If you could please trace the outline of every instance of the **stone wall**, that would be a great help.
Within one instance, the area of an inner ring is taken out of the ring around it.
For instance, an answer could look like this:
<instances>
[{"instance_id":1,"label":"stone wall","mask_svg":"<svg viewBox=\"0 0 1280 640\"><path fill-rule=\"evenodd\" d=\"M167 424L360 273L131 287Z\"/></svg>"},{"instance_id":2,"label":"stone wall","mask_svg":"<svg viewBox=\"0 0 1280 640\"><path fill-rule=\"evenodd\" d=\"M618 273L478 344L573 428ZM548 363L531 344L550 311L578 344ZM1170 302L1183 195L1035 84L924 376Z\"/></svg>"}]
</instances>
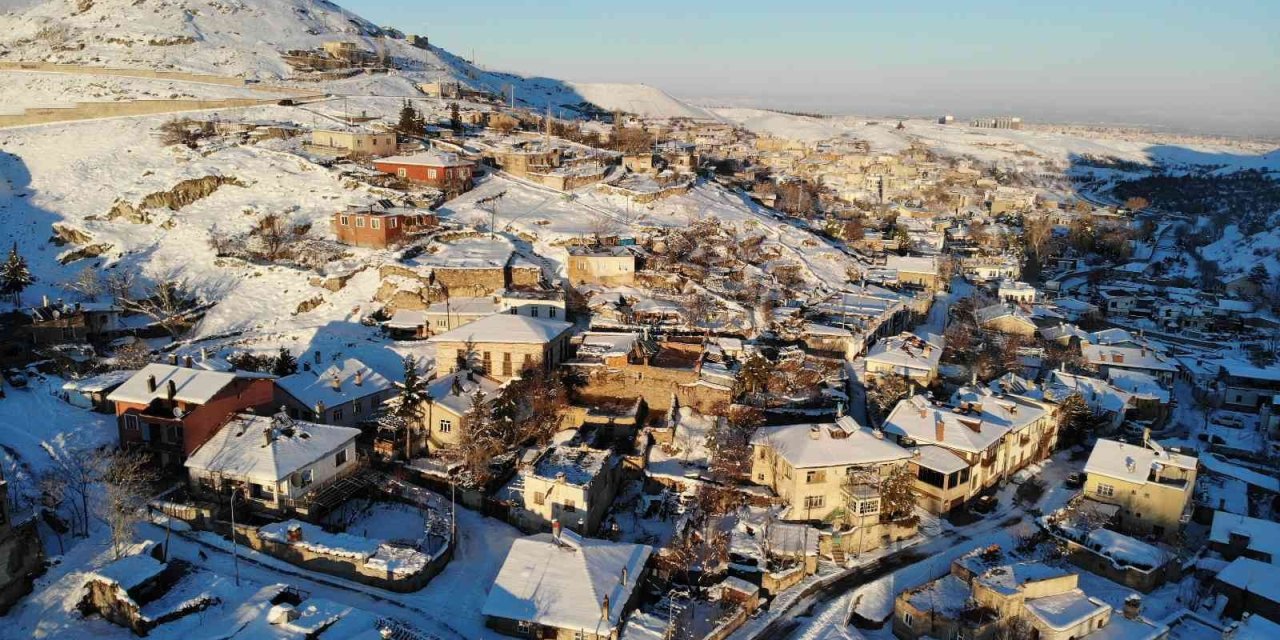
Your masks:
<instances>
[{"instance_id":1,"label":"stone wall","mask_svg":"<svg viewBox=\"0 0 1280 640\"><path fill-rule=\"evenodd\" d=\"M43 571L43 549L38 536L34 519L16 524L0 541L0 558L6 561L0 563L0 615L4 615L15 602L31 591L34 578Z\"/></svg>"},{"instance_id":2,"label":"stone wall","mask_svg":"<svg viewBox=\"0 0 1280 640\"><path fill-rule=\"evenodd\" d=\"M405 578L397 578L372 572L359 559L318 553L309 549L261 537L256 527L237 524L233 533L237 540L256 550L309 570L336 576L363 584L401 593L406 593L420 590L449 563L453 552L453 545L449 544L443 552L432 558L423 571ZM230 531L230 523L218 523L225 534Z\"/></svg>"},{"instance_id":3,"label":"stone wall","mask_svg":"<svg viewBox=\"0 0 1280 640\"><path fill-rule=\"evenodd\" d=\"M228 108L239 108L275 104L277 99L230 98L211 100L171 100L167 99L111 102L79 102L69 107L42 107L27 109L21 114L0 114L0 128L127 116L147 115Z\"/></svg>"},{"instance_id":4,"label":"stone wall","mask_svg":"<svg viewBox=\"0 0 1280 640\"><path fill-rule=\"evenodd\" d=\"M664 368L635 364L629 364L622 368L601 369L593 372L589 375L587 383L581 390L584 396L593 397L643 398L652 413L666 413L671 407L673 393L680 395L679 387L698 381L698 373L693 369ZM684 405L685 399L680 397L680 402ZM686 396L694 395L689 392L685 392Z\"/></svg>"}]
</instances>

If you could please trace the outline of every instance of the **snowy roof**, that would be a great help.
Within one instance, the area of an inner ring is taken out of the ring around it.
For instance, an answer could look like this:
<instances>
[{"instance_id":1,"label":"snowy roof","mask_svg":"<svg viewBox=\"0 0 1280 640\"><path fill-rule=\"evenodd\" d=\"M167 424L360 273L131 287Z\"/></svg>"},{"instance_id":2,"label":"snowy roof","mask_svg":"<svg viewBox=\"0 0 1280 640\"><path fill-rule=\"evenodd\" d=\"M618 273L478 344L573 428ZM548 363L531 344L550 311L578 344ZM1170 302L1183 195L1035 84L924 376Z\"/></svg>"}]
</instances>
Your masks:
<instances>
[{"instance_id":1,"label":"snowy roof","mask_svg":"<svg viewBox=\"0 0 1280 640\"><path fill-rule=\"evenodd\" d=\"M429 342L459 342L544 344L550 342L566 332L572 327L572 323L510 314L495 314L481 318L452 330L432 337Z\"/></svg>"},{"instance_id":2,"label":"snowy roof","mask_svg":"<svg viewBox=\"0 0 1280 640\"><path fill-rule=\"evenodd\" d=\"M241 478L262 484L273 484L287 479L292 474L351 445L360 433L359 429L306 422L291 419L282 413L270 417L238 413L185 461L187 469L216 473L235 478ZM269 444L265 434L269 431L272 435Z\"/></svg>"},{"instance_id":3,"label":"snowy roof","mask_svg":"<svg viewBox=\"0 0 1280 640\"><path fill-rule=\"evenodd\" d=\"M1105 365L1113 367L1131 368L1174 372L1177 368L1155 351L1147 348L1089 344L1081 344L1082 355L1089 363L1095 365Z\"/></svg>"},{"instance_id":4,"label":"snowy roof","mask_svg":"<svg viewBox=\"0 0 1280 640\"><path fill-rule=\"evenodd\" d=\"M453 374L444 376L430 383L426 391L436 404L445 408L457 415L464 415L472 409L477 391L483 392L484 396L491 400L495 398L501 388L501 383L481 375L473 374L469 377L464 370Z\"/></svg>"},{"instance_id":5,"label":"snowy roof","mask_svg":"<svg viewBox=\"0 0 1280 640\"><path fill-rule=\"evenodd\" d=\"M1247 549L1269 554L1272 564L1280 564L1280 523L1219 511L1215 511L1209 538L1212 542L1233 546L1232 535L1242 535L1248 538Z\"/></svg>"},{"instance_id":6,"label":"snowy roof","mask_svg":"<svg viewBox=\"0 0 1280 640\"><path fill-rule=\"evenodd\" d=\"M964 581L952 574L947 574L941 578L930 582L920 587L906 591L904 595L908 603L920 610L939 613L948 618L957 618L969 608L969 603L972 598L970 586Z\"/></svg>"},{"instance_id":7,"label":"snowy roof","mask_svg":"<svg viewBox=\"0 0 1280 640\"><path fill-rule=\"evenodd\" d=\"M1081 590L1077 588L1059 594L1025 600L1025 606L1029 613L1050 628L1059 631L1065 631L1110 609L1109 605L1087 595Z\"/></svg>"},{"instance_id":8,"label":"snowy roof","mask_svg":"<svg viewBox=\"0 0 1280 640\"><path fill-rule=\"evenodd\" d=\"M995 591L1006 594L1016 593L1027 583L1040 581L1072 575L1068 570L1038 562L1021 562L990 567L975 577L974 580L981 583Z\"/></svg>"},{"instance_id":9,"label":"snowy roof","mask_svg":"<svg viewBox=\"0 0 1280 640\"><path fill-rule=\"evenodd\" d=\"M1129 444L1107 439L1098 439L1084 468L1086 474L1097 474L1139 484L1146 484L1156 465L1169 465L1193 471L1197 465L1197 458L1167 451L1162 453L1140 445Z\"/></svg>"},{"instance_id":10,"label":"snowy roof","mask_svg":"<svg viewBox=\"0 0 1280 640\"><path fill-rule=\"evenodd\" d=\"M622 615L652 550L649 546L579 537L566 530L558 542L550 533L515 539L482 609L483 615L511 620L520 620L563 629L588 630L605 637L620 624ZM607 612L602 608L607 597Z\"/></svg>"},{"instance_id":11,"label":"snowy roof","mask_svg":"<svg viewBox=\"0 0 1280 640\"><path fill-rule=\"evenodd\" d=\"M207 371L156 363L152 363L145 366L109 395L108 400L118 402L148 404L153 400L167 397L167 386L172 381L176 386L175 400L193 404L203 404L209 401L228 385L238 377L232 373ZM155 390L149 390L149 380L153 375L155 380Z\"/></svg>"},{"instance_id":12,"label":"snowy roof","mask_svg":"<svg viewBox=\"0 0 1280 640\"><path fill-rule=\"evenodd\" d=\"M397 309L391 318L384 323L384 326L396 329L415 329L426 325L426 312L419 310L401 309Z\"/></svg>"},{"instance_id":13,"label":"snowy roof","mask_svg":"<svg viewBox=\"0 0 1280 640\"><path fill-rule=\"evenodd\" d=\"M76 380L69 380L62 385L63 391L74 391L88 393L103 392L119 386L136 374L134 370L116 370Z\"/></svg>"},{"instance_id":14,"label":"snowy roof","mask_svg":"<svg viewBox=\"0 0 1280 640\"><path fill-rule=\"evenodd\" d=\"M455 167L470 166L474 163L461 158L455 154L435 151L427 151L414 154L394 156L374 160L375 164L386 164L443 167Z\"/></svg>"},{"instance_id":15,"label":"snowy roof","mask_svg":"<svg viewBox=\"0 0 1280 640\"><path fill-rule=\"evenodd\" d=\"M1136 344L1139 342L1131 333L1126 330L1114 327L1090 333L1090 343L1101 345L1113 345Z\"/></svg>"},{"instance_id":16,"label":"snowy roof","mask_svg":"<svg viewBox=\"0 0 1280 640\"><path fill-rule=\"evenodd\" d=\"M976 405L969 409L935 406L920 394L898 403L883 424L883 428L887 433L925 443L937 444L947 448L973 453L985 451L1007 433L1017 431L1044 415L1042 409L1005 398L979 395L980 410ZM940 424L942 433L938 433Z\"/></svg>"},{"instance_id":17,"label":"snowy roof","mask_svg":"<svg viewBox=\"0 0 1280 640\"><path fill-rule=\"evenodd\" d=\"M936 368L941 358L944 344L942 337L930 334L922 338L910 333L903 333L877 343L866 356L867 360L904 368L932 370Z\"/></svg>"},{"instance_id":18,"label":"snowy roof","mask_svg":"<svg viewBox=\"0 0 1280 640\"><path fill-rule=\"evenodd\" d=\"M1129 404L1130 394L1100 379L1054 370L1047 375L1045 385L1050 397L1059 402L1078 392L1091 409L1117 413L1122 413Z\"/></svg>"},{"instance_id":19,"label":"snowy roof","mask_svg":"<svg viewBox=\"0 0 1280 640\"><path fill-rule=\"evenodd\" d=\"M917 465L946 474L956 472L968 467L968 463L948 449L934 445L924 445L916 449L919 455L913 460Z\"/></svg>"},{"instance_id":20,"label":"snowy roof","mask_svg":"<svg viewBox=\"0 0 1280 640\"><path fill-rule=\"evenodd\" d=\"M1217 580L1273 602L1280 602L1280 580L1275 579L1276 566L1246 557L1238 557L1233 561L1217 575Z\"/></svg>"},{"instance_id":21,"label":"snowy roof","mask_svg":"<svg viewBox=\"0 0 1280 640\"><path fill-rule=\"evenodd\" d=\"M1064 338L1069 338L1074 337L1078 338L1083 342L1088 341L1089 333L1073 324L1063 324L1042 328L1038 331L1045 340L1055 341Z\"/></svg>"},{"instance_id":22,"label":"snowy roof","mask_svg":"<svg viewBox=\"0 0 1280 640\"><path fill-rule=\"evenodd\" d=\"M413 264L439 269L493 269L504 268L511 259L515 249L514 245L504 237L475 236L462 238L446 242L435 242L428 246L428 251L412 259Z\"/></svg>"},{"instance_id":23,"label":"snowy roof","mask_svg":"<svg viewBox=\"0 0 1280 640\"><path fill-rule=\"evenodd\" d=\"M850 416L844 416L835 423L817 424L798 424L758 428L751 440L752 445L770 447L795 468L808 468L873 464L895 461L911 457L911 453L890 440L878 437L869 429L861 427Z\"/></svg>"},{"instance_id":24,"label":"snowy roof","mask_svg":"<svg viewBox=\"0 0 1280 640\"><path fill-rule=\"evenodd\" d=\"M1149 568L1160 567L1168 557L1158 548L1134 538L1117 532L1105 529L1096 529L1089 532L1087 539L1088 545L1102 554L1123 564Z\"/></svg>"},{"instance_id":25,"label":"snowy roof","mask_svg":"<svg viewBox=\"0 0 1280 640\"><path fill-rule=\"evenodd\" d=\"M1200 460L1209 472L1220 475L1237 479L1246 483L1265 489L1274 493L1280 492L1280 480L1273 476L1263 474L1241 466L1228 462L1212 453L1206 453Z\"/></svg>"},{"instance_id":26,"label":"snowy roof","mask_svg":"<svg viewBox=\"0 0 1280 640\"><path fill-rule=\"evenodd\" d=\"M1112 368L1108 372L1108 378L1112 384L1136 396L1148 399L1153 399L1161 403L1169 403L1171 399L1171 391L1166 388L1155 378L1140 371Z\"/></svg>"},{"instance_id":27,"label":"snowy roof","mask_svg":"<svg viewBox=\"0 0 1280 640\"><path fill-rule=\"evenodd\" d=\"M1239 623L1235 630L1233 640L1273 640L1280 637L1280 623L1273 622L1259 615L1252 615Z\"/></svg>"},{"instance_id":28,"label":"snowy roof","mask_svg":"<svg viewBox=\"0 0 1280 640\"><path fill-rule=\"evenodd\" d=\"M386 378L355 358L348 358L319 372L303 370L276 380L277 386L307 407L325 406L334 407L387 390L393 389L394 385Z\"/></svg>"},{"instance_id":29,"label":"snowy roof","mask_svg":"<svg viewBox=\"0 0 1280 640\"><path fill-rule=\"evenodd\" d=\"M535 476L550 479L559 479L562 474L566 483L578 486L588 485L607 464L611 455L610 451L593 449L585 447L556 446L550 448L538 460L534 469Z\"/></svg>"},{"instance_id":30,"label":"snowy roof","mask_svg":"<svg viewBox=\"0 0 1280 640\"><path fill-rule=\"evenodd\" d=\"M1008 303L998 303L974 311L977 319L980 324L986 324L1005 317L1011 318L1025 323L1034 326L1034 323L1030 315L1015 305Z\"/></svg>"},{"instance_id":31,"label":"snowy roof","mask_svg":"<svg viewBox=\"0 0 1280 640\"><path fill-rule=\"evenodd\" d=\"M483 316L500 312L502 305L492 297L486 296L479 297L450 297L443 301L433 303L426 308L425 314L462 316L471 315Z\"/></svg>"},{"instance_id":32,"label":"snowy roof","mask_svg":"<svg viewBox=\"0 0 1280 640\"><path fill-rule=\"evenodd\" d=\"M161 573L164 569L165 565L151 556L144 553L124 557L114 561L89 574L90 579L115 584L127 591L143 584Z\"/></svg>"},{"instance_id":33,"label":"snowy roof","mask_svg":"<svg viewBox=\"0 0 1280 640\"><path fill-rule=\"evenodd\" d=\"M938 270L936 258L930 257L900 256L890 255L886 259L886 268L904 272L930 274L936 275Z\"/></svg>"},{"instance_id":34,"label":"snowy roof","mask_svg":"<svg viewBox=\"0 0 1280 640\"><path fill-rule=\"evenodd\" d=\"M639 339L639 334L633 333L611 333L589 332L583 335L577 351L578 357L592 357L601 358L609 356L624 356L630 353Z\"/></svg>"}]
</instances>

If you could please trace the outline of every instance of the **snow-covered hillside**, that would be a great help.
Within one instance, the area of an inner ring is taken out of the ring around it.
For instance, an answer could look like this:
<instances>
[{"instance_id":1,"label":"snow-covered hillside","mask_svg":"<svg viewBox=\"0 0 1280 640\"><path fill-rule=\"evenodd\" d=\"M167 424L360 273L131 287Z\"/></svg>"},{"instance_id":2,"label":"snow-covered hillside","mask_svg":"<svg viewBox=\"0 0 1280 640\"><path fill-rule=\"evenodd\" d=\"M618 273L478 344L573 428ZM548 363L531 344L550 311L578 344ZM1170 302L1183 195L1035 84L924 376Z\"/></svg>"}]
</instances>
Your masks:
<instances>
[{"instance_id":1,"label":"snow-covered hillside","mask_svg":"<svg viewBox=\"0 0 1280 640\"><path fill-rule=\"evenodd\" d=\"M646 85L571 83L549 78L534 78L483 70L440 48L416 48L407 40L325 0L48 0L24 10L0 15L0 61L31 61L196 72L276 82L294 75L282 54L290 50L310 50L336 40L355 42L360 49L387 55L399 72L323 84L325 90L337 93L413 95L418 82L454 81L502 95L512 86L518 103L539 108L573 107L587 101L607 110L622 110L644 116L707 118L711 115Z\"/></svg>"}]
</instances>

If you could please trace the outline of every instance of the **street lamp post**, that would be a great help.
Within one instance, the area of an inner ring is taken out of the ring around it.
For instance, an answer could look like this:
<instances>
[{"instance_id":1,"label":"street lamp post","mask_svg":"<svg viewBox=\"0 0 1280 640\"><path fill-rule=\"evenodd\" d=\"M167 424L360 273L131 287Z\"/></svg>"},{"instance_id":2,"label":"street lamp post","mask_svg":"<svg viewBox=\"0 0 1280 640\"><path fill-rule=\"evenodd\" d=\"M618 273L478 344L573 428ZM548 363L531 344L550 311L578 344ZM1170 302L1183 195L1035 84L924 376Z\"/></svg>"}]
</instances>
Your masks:
<instances>
[{"instance_id":1,"label":"street lamp post","mask_svg":"<svg viewBox=\"0 0 1280 640\"><path fill-rule=\"evenodd\" d=\"M240 587L240 578L238 564L238 554L236 538L235 505L235 501L239 491L239 487L233 487L230 500L231 504L231 531L232 551L235 579L235 586Z\"/></svg>"}]
</instances>

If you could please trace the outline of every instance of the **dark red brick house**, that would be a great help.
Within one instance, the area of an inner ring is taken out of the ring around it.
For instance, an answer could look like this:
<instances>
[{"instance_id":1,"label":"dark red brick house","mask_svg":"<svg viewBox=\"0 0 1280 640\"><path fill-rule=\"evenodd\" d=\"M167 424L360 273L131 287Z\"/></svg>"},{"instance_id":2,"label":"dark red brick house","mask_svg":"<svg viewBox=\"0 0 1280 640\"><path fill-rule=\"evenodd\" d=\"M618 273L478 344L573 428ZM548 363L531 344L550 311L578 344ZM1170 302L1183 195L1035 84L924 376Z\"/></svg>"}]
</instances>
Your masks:
<instances>
[{"instance_id":1,"label":"dark red brick house","mask_svg":"<svg viewBox=\"0 0 1280 640\"><path fill-rule=\"evenodd\" d=\"M377 170L397 176L408 181L425 184L449 192L463 192L471 189L475 164L453 154L434 151L429 151L415 154L391 157L374 160L374 166Z\"/></svg>"},{"instance_id":2,"label":"dark red brick house","mask_svg":"<svg viewBox=\"0 0 1280 640\"><path fill-rule=\"evenodd\" d=\"M273 409L274 379L256 374L214 371L163 364L149 364L110 394L107 399L114 404L121 446L128 449L140 448L153 453L163 468L180 467L187 456L204 443L237 412Z\"/></svg>"},{"instance_id":3,"label":"dark red brick house","mask_svg":"<svg viewBox=\"0 0 1280 640\"><path fill-rule=\"evenodd\" d=\"M336 239L343 244L369 248L384 248L402 243L407 235L438 226L437 215L426 210L404 207L375 205L363 207L351 207L332 215L331 224Z\"/></svg>"}]
</instances>

